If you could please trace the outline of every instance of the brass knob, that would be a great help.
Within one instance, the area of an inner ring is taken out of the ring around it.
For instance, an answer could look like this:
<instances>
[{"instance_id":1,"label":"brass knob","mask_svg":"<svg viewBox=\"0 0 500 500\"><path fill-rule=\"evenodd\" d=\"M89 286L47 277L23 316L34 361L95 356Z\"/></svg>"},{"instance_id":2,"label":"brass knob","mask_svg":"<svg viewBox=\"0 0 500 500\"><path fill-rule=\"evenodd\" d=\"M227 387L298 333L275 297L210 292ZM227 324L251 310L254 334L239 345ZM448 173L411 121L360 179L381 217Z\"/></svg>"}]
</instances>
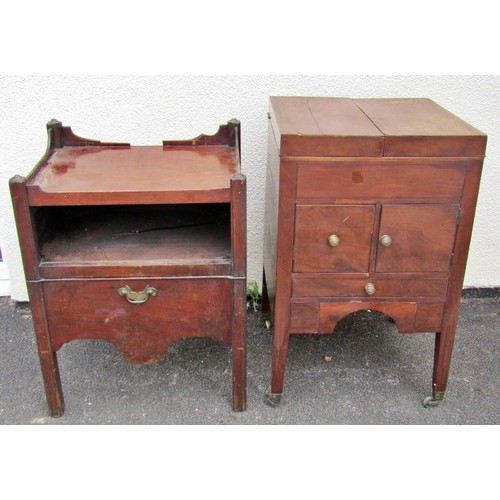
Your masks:
<instances>
[{"instance_id":1,"label":"brass knob","mask_svg":"<svg viewBox=\"0 0 500 500\"><path fill-rule=\"evenodd\" d=\"M372 283L367 283L365 286L365 291L368 295L372 295L375 293L376 289L374 284Z\"/></svg>"},{"instance_id":2,"label":"brass knob","mask_svg":"<svg viewBox=\"0 0 500 500\"><path fill-rule=\"evenodd\" d=\"M328 242L330 246L335 247L339 245L340 243L340 239L337 235L333 234L328 237Z\"/></svg>"},{"instance_id":3,"label":"brass knob","mask_svg":"<svg viewBox=\"0 0 500 500\"><path fill-rule=\"evenodd\" d=\"M379 240L381 245L386 247L390 246L392 242L392 238L388 235L382 235Z\"/></svg>"}]
</instances>

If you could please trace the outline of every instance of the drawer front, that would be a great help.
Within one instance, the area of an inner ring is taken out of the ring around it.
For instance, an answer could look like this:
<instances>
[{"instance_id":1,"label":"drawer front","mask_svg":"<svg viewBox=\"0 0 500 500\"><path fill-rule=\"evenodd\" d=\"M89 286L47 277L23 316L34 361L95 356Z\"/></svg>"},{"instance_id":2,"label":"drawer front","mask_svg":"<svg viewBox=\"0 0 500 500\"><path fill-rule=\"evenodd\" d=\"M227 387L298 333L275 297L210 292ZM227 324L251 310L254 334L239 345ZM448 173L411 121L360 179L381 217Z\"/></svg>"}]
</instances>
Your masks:
<instances>
[{"instance_id":1,"label":"drawer front","mask_svg":"<svg viewBox=\"0 0 500 500\"><path fill-rule=\"evenodd\" d=\"M465 176L465 163L455 164L417 164L411 165L385 164L369 165L365 164L351 165L336 163L325 165L302 165L298 167L297 197L308 197L371 198L410 198L435 197L460 198Z\"/></svg>"},{"instance_id":2,"label":"drawer front","mask_svg":"<svg viewBox=\"0 0 500 500\"><path fill-rule=\"evenodd\" d=\"M371 239L373 231L374 215L374 205L297 205L296 210L295 242L294 247L294 263L293 267L295 272L324 272L341 273L368 272Z\"/></svg>"},{"instance_id":3,"label":"drawer front","mask_svg":"<svg viewBox=\"0 0 500 500\"><path fill-rule=\"evenodd\" d=\"M384 302L372 303L368 302L362 303L359 302L355 303L320 303L319 333L333 333L339 321L349 314L362 310L367 310L376 311L387 315L393 319L400 333L410 333L415 331L415 321L417 306L416 302L398 303L382 303Z\"/></svg>"},{"instance_id":4,"label":"drawer front","mask_svg":"<svg viewBox=\"0 0 500 500\"><path fill-rule=\"evenodd\" d=\"M444 307L444 302L412 302L408 301L395 303L391 302L372 302L368 301L338 302L337 303L317 301L298 302L292 301L291 306L291 313L290 334L305 334L310 333L331 334L342 319L351 314L363 310L376 311L389 316L394 320L400 333L423 332L433 333L441 330Z\"/></svg>"},{"instance_id":5,"label":"drawer front","mask_svg":"<svg viewBox=\"0 0 500 500\"><path fill-rule=\"evenodd\" d=\"M436 297L443 298L446 296L448 281L447 279L371 279L332 279L326 278L303 279L293 279L292 295L295 297L357 297L361 298L374 297Z\"/></svg>"},{"instance_id":6,"label":"drawer front","mask_svg":"<svg viewBox=\"0 0 500 500\"><path fill-rule=\"evenodd\" d=\"M232 283L227 279L201 279L100 280L49 281L42 283L49 327L53 348L57 351L65 342L75 339L103 339L114 344L123 356L130 361L138 363L154 362L164 356L170 342L181 338L209 336L228 344L230 340ZM131 290L127 296L127 285Z\"/></svg>"},{"instance_id":7,"label":"drawer front","mask_svg":"<svg viewBox=\"0 0 500 500\"><path fill-rule=\"evenodd\" d=\"M380 273L415 272L449 272L458 220L459 205L449 205L383 205L382 210L377 253L376 271ZM382 243L386 237L386 246Z\"/></svg>"}]
</instances>

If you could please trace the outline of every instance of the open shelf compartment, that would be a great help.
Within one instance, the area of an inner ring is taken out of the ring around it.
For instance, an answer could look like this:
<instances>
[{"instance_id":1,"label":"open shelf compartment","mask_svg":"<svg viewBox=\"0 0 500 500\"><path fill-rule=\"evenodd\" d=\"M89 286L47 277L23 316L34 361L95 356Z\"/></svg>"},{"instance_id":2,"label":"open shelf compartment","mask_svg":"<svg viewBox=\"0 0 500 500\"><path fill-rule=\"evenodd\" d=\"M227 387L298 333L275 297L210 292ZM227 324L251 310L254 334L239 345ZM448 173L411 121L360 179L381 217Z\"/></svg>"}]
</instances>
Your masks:
<instances>
[{"instance_id":1,"label":"open shelf compartment","mask_svg":"<svg viewBox=\"0 0 500 500\"><path fill-rule=\"evenodd\" d=\"M231 265L230 209L227 203L212 204L95 206L37 207L35 216L37 231L41 274L46 278L69 277L84 277L147 276L150 268L160 269L167 276L228 274Z\"/></svg>"}]
</instances>

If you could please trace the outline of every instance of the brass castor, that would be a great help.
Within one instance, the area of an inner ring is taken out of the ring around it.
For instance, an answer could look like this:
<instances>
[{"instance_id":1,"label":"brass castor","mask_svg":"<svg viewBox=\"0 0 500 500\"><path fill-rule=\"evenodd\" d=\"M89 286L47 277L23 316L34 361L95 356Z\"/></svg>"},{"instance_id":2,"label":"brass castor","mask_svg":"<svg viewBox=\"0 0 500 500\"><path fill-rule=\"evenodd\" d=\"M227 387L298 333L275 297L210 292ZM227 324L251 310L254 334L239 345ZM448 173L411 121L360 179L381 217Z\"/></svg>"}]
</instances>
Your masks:
<instances>
[{"instance_id":1,"label":"brass castor","mask_svg":"<svg viewBox=\"0 0 500 500\"><path fill-rule=\"evenodd\" d=\"M425 398L422 402L423 406L427 408L428 407L434 407L438 406L443 399L444 397L444 392L436 392L433 396L429 396Z\"/></svg>"},{"instance_id":2,"label":"brass castor","mask_svg":"<svg viewBox=\"0 0 500 500\"><path fill-rule=\"evenodd\" d=\"M431 396L425 397L422 403L425 408L430 407L438 406L440 402L441 401L436 400Z\"/></svg>"},{"instance_id":3,"label":"brass castor","mask_svg":"<svg viewBox=\"0 0 500 500\"><path fill-rule=\"evenodd\" d=\"M277 406L280 402L281 400L282 394L278 393L267 393L265 397L265 401L269 406L273 407Z\"/></svg>"}]
</instances>

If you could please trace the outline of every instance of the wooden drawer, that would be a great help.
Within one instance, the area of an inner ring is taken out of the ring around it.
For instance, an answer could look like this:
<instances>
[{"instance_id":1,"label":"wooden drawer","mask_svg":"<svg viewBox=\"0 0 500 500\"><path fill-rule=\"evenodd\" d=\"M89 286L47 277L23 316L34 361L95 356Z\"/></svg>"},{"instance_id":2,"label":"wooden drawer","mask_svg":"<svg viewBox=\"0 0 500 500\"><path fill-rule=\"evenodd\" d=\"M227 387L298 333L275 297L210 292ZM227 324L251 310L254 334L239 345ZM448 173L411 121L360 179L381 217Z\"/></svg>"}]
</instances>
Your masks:
<instances>
[{"instance_id":1,"label":"wooden drawer","mask_svg":"<svg viewBox=\"0 0 500 500\"><path fill-rule=\"evenodd\" d=\"M324 164L299 165L297 183L297 198L319 197L326 198L332 197L349 198L459 198L462 193L466 166L465 162L447 163L432 162L423 165L396 163L369 164L364 161L357 164L332 163Z\"/></svg>"},{"instance_id":2,"label":"wooden drawer","mask_svg":"<svg viewBox=\"0 0 500 500\"><path fill-rule=\"evenodd\" d=\"M354 272L367 272L368 270L375 209L373 205L297 205L296 210L295 240L294 249L294 272L335 272L339 273ZM338 239L335 246L328 242L331 235L335 235Z\"/></svg>"},{"instance_id":3,"label":"wooden drawer","mask_svg":"<svg viewBox=\"0 0 500 500\"><path fill-rule=\"evenodd\" d=\"M301 278L299 279L293 279L292 292L293 297L384 297L445 297L447 291L448 279L387 279L369 278L359 279ZM373 294L367 294L365 287L368 283L374 284L375 290Z\"/></svg>"},{"instance_id":4,"label":"wooden drawer","mask_svg":"<svg viewBox=\"0 0 500 500\"><path fill-rule=\"evenodd\" d=\"M230 306L232 294L231 279L193 278L189 279L150 279L47 281L43 283L43 288L48 325L54 350L58 350L68 340L98 338L113 343L125 358L136 363L148 363L156 361L164 355L170 342L184 337L197 336L209 336L229 345L232 311ZM130 303L126 296L119 295L119 290L128 285L135 292L143 291L148 285L156 290L156 295L150 295L144 303Z\"/></svg>"},{"instance_id":5,"label":"wooden drawer","mask_svg":"<svg viewBox=\"0 0 500 500\"><path fill-rule=\"evenodd\" d=\"M321 303L319 306L319 333L327 334L332 333L340 320L350 314L362 310L367 310L379 312L387 315L393 319L400 333L423 332L438 332L441 328L443 309L443 303L391 302L368 302L328 303Z\"/></svg>"},{"instance_id":6,"label":"wooden drawer","mask_svg":"<svg viewBox=\"0 0 500 500\"><path fill-rule=\"evenodd\" d=\"M394 320L400 333L415 332L440 332L444 308L444 302L373 302L369 300L352 302L324 302L320 300L297 301L292 299L291 308L290 334L305 334L310 333L329 334L333 333L339 321L347 315L363 310L369 310L376 311L389 316Z\"/></svg>"}]
</instances>

